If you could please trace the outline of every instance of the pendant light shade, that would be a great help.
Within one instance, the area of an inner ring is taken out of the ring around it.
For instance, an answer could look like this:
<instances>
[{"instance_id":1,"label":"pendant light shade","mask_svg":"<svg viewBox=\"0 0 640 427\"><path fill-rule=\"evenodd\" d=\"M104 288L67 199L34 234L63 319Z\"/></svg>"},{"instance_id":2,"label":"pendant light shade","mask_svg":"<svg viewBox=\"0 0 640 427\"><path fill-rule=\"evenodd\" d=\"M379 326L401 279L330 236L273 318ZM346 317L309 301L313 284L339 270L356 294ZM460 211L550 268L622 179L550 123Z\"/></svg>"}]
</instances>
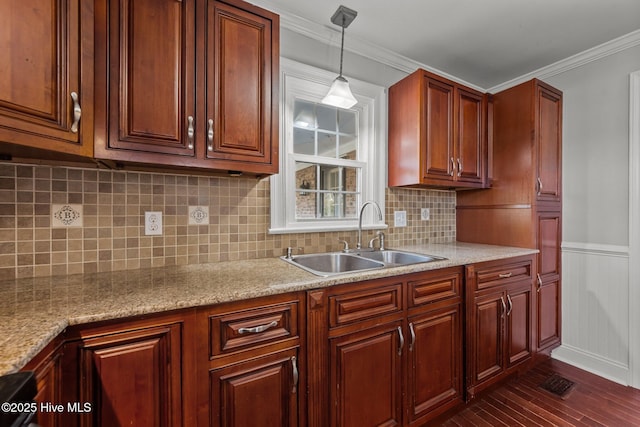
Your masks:
<instances>
[{"instance_id":1,"label":"pendant light shade","mask_svg":"<svg viewBox=\"0 0 640 427\"><path fill-rule=\"evenodd\" d=\"M321 103L345 109L350 108L357 104L357 100L353 95L351 91L347 80L341 75L334 80L327 94L323 99Z\"/></svg>"},{"instance_id":2,"label":"pendant light shade","mask_svg":"<svg viewBox=\"0 0 640 427\"><path fill-rule=\"evenodd\" d=\"M331 22L342 27L342 32L340 56L340 70L339 75L332 84L326 96L320 101L324 104L346 109L350 108L357 104L357 100L353 95L350 89L348 82L342 75L344 44L344 29L357 17L357 12L353 10L341 5L331 18Z\"/></svg>"}]
</instances>

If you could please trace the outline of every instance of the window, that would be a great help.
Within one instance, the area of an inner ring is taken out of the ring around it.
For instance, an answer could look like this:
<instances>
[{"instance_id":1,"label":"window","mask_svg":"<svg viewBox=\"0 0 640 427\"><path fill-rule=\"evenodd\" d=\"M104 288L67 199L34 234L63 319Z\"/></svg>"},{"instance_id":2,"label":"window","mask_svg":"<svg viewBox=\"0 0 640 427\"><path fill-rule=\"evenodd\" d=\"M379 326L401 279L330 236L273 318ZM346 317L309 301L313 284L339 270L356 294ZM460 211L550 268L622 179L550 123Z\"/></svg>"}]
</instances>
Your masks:
<instances>
[{"instance_id":1,"label":"window","mask_svg":"<svg viewBox=\"0 0 640 427\"><path fill-rule=\"evenodd\" d=\"M374 200L384 209L384 190L386 183L386 117L384 88L349 78L351 88L359 103L351 109L341 109L320 103L336 74L282 58L281 63L281 88L280 174L271 177L271 233L348 230L357 228L359 208L366 200ZM363 228L385 228L384 221L379 220L368 210L363 218Z\"/></svg>"}]
</instances>

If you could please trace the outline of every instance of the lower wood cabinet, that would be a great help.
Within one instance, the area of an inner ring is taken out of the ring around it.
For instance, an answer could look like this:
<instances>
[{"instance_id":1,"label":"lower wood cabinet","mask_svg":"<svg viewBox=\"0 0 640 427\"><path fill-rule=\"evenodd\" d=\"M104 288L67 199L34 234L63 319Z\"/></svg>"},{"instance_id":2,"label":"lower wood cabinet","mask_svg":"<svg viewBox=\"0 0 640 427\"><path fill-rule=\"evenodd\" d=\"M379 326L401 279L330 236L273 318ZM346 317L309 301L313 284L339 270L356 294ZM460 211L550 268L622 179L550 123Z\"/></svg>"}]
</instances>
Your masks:
<instances>
[{"instance_id":1,"label":"lower wood cabinet","mask_svg":"<svg viewBox=\"0 0 640 427\"><path fill-rule=\"evenodd\" d=\"M533 281L532 273L534 266L532 257L521 258L488 262L466 266L467 310L466 336L467 370L467 400L472 399L476 393L499 381L519 367L525 362L531 359L533 352L532 330L533 326L533 301L532 297Z\"/></svg>"},{"instance_id":2,"label":"lower wood cabinet","mask_svg":"<svg viewBox=\"0 0 640 427\"><path fill-rule=\"evenodd\" d=\"M402 372L403 348L402 321L395 321L364 330L345 334L329 340L330 352L330 384L331 426L362 426L401 425L402 415Z\"/></svg>"},{"instance_id":3,"label":"lower wood cabinet","mask_svg":"<svg viewBox=\"0 0 640 427\"><path fill-rule=\"evenodd\" d=\"M59 336L24 368L36 371L39 402L75 404L85 411L41 414L37 422L44 427L109 426L202 426L231 427L312 426L317 427L422 426L459 405L514 372L526 369L537 346L557 336L556 324L536 311L540 306L553 307L556 290L552 282L535 290L534 275L536 258L532 255L315 289L307 292L289 293L160 314L74 326Z\"/></svg>"},{"instance_id":4,"label":"lower wood cabinet","mask_svg":"<svg viewBox=\"0 0 640 427\"><path fill-rule=\"evenodd\" d=\"M190 321L188 313L151 319L126 321L115 324L92 327L81 327L69 331L68 340L64 348L63 371L63 400L69 402L90 403L90 410L78 413L66 412L63 426L122 426L126 425L147 426L183 426L192 425L192 414L186 412L191 402L189 372L193 372L193 366L188 366L189 356L183 358L183 352L189 343L184 324Z\"/></svg>"},{"instance_id":5,"label":"lower wood cabinet","mask_svg":"<svg viewBox=\"0 0 640 427\"><path fill-rule=\"evenodd\" d=\"M462 358L462 313L460 303L443 308L434 310L409 318L410 343L409 348L408 378L406 394L408 401L408 416L410 425L419 425L426 419L430 419L459 403L462 398L463 389Z\"/></svg>"},{"instance_id":6,"label":"lower wood cabinet","mask_svg":"<svg viewBox=\"0 0 640 427\"><path fill-rule=\"evenodd\" d=\"M24 370L32 370L35 374L37 385L37 393L35 400L39 406L42 404L51 404L58 405L62 403L61 396L62 383L61 379L62 337L58 336L24 367ZM37 411L35 422L42 427L48 427L65 426L61 421L61 413L53 411L48 412L42 411Z\"/></svg>"},{"instance_id":7,"label":"lower wood cabinet","mask_svg":"<svg viewBox=\"0 0 640 427\"><path fill-rule=\"evenodd\" d=\"M309 339L307 344L309 368L308 373L309 391L308 426L367 426L422 425L463 401L462 348L462 267L444 269L332 287L308 293L308 321Z\"/></svg>"},{"instance_id":8,"label":"lower wood cabinet","mask_svg":"<svg viewBox=\"0 0 640 427\"><path fill-rule=\"evenodd\" d=\"M273 426L299 426L298 396L305 394L298 391L299 377L298 359L300 355L298 349L291 349L274 353L258 359L245 361L219 369L211 370L209 374L211 397L210 405L212 418L212 425L268 427Z\"/></svg>"},{"instance_id":9,"label":"lower wood cabinet","mask_svg":"<svg viewBox=\"0 0 640 427\"><path fill-rule=\"evenodd\" d=\"M301 310L303 297L298 294L285 294L198 309L197 318L198 396L198 426L240 427L305 426L304 415L306 393L305 370L305 356L301 349L305 326L305 317Z\"/></svg>"}]
</instances>

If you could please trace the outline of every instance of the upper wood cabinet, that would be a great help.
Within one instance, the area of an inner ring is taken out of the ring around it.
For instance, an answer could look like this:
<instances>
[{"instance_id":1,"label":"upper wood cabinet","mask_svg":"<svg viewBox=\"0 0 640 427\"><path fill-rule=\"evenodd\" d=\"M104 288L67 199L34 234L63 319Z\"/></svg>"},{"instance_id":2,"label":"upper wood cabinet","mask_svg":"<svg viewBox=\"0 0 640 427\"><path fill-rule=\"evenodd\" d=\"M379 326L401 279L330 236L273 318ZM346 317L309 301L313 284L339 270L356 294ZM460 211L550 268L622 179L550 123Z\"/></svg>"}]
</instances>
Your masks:
<instances>
[{"instance_id":1,"label":"upper wood cabinet","mask_svg":"<svg viewBox=\"0 0 640 427\"><path fill-rule=\"evenodd\" d=\"M278 112L279 16L241 1L184 0L179 2L171 0L96 0L96 7L96 158L118 162L206 170L235 171L259 175L276 173L278 169Z\"/></svg>"},{"instance_id":2,"label":"upper wood cabinet","mask_svg":"<svg viewBox=\"0 0 640 427\"><path fill-rule=\"evenodd\" d=\"M484 94L423 70L419 70L389 88L389 186L441 187L446 188L481 188L485 185L487 172L486 98Z\"/></svg>"},{"instance_id":3,"label":"upper wood cabinet","mask_svg":"<svg viewBox=\"0 0 640 427\"><path fill-rule=\"evenodd\" d=\"M221 2L208 0L207 43L206 47L207 69L206 105L207 143L206 157L225 169L241 169L237 164L246 164L244 167L263 168L265 172L277 172L278 152L278 134L273 132L278 128L277 102L278 88L275 84L278 71L278 56L272 53L273 38L278 39L277 19L271 16L261 16L253 11Z\"/></svg>"},{"instance_id":4,"label":"upper wood cabinet","mask_svg":"<svg viewBox=\"0 0 640 427\"><path fill-rule=\"evenodd\" d=\"M195 13L195 0L174 1L170 0L97 0L96 5L97 37L96 56L97 67L96 156L118 160L130 159L144 162L171 163L178 156L194 157L194 131L189 132L189 123L193 123L196 114ZM164 155L157 160L151 153Z\"/></svg>"},{"instance_id":5,"label":"upper wood cabinet","mask_svg":"<svg viewBox=\"0 0 640 427\"><path fill-rule=\"evenodd\" d=\"M44 2L5 1L0 4L0 44L3 57L0 66L0 153L20 157L55 157L76 156L90 158L93 153L93 9L92 1L86 0L54 1Z\"/></svg>"}]
</instances>

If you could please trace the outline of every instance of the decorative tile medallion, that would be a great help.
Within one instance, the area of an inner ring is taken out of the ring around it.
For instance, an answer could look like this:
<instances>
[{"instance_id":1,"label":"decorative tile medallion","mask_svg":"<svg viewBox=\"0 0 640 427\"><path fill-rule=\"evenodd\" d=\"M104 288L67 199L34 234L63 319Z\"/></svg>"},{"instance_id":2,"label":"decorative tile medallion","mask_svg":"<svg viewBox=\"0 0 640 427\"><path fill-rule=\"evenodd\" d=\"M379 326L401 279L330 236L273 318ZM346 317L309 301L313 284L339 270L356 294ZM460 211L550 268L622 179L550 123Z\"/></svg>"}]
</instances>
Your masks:
<instances>
[{"instance_id":1,"label":"decorative tile medallion","mask_svg":"<svg viewBox=\"0 0 640 427\"><path fill-rule=\"evenodd\" d=\"M83 219L82 215L83 211L83 206L80 204L65 204L63 205L51 204L51 224L52 228L81 227L83 226Z\"/></svg>"},{"instance_id":2,"label":"decorative tile medallion","mask_svg":"<svg viewBox=\"0 0 640 427\"><path fill-rule=\"evenodd\" d=\"M208 224L209 212L209 206L189 206L189 216L188 225L204 225Z\"/></svg>"}]
</instances>

